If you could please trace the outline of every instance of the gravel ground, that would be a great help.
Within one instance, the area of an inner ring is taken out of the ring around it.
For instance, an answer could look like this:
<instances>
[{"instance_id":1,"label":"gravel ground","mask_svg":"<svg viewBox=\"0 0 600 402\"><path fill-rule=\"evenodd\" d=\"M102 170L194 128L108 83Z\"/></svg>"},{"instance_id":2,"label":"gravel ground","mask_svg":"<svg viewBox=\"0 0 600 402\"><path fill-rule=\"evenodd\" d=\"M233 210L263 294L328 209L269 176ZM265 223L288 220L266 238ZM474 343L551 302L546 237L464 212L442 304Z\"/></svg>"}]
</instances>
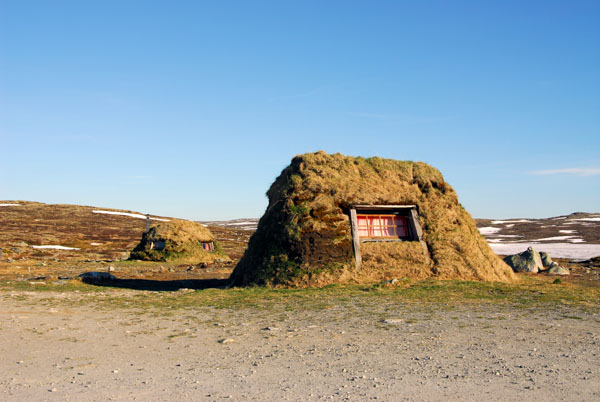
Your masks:
<instances>
[{"instance_id":1,"label":"gravel ground","mask_svg":"<svg viewBox=\"0 0 600 402\"><path fill-rule=\"evenodd\" d=\"M169 311L156 308L100 307L78 301L87 296L76 293L42 293L19 291L0 291L0 399L4 401L189 400L346 400L359 401L375 399L391 401L452 400L552 400L587 401L600 400L600 317L598 310L560 307L527 309L476 303L458 306L409 304L365 305L361 302L325 309L254 308L241 306L233 310L202 307ZM130 295L136 291L124 290L119 295Z\"/></svg>"}]
</instances>

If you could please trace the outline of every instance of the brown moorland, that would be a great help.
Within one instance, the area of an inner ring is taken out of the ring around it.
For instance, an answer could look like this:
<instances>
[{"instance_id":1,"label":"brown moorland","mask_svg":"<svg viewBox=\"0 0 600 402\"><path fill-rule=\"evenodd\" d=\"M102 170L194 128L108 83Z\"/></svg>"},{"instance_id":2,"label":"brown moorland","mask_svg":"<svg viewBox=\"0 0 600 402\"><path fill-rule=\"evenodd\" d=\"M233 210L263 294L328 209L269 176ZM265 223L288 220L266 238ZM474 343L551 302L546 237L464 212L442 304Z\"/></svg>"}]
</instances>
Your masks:
<instances>
[{"instance_id":1,"label":"brown moorland","mask_svg":"<svg viewBox=\"0 0 600 402\"><path fill-rule=\"evenodd\" d=\"M106 271L113 267L115 276L125 279L144 279L162 281L218 279L223 280L229 277L233 263L223 262L199 266L181 262L128 261L131 250L139 243L145 230L145 220L122 214L144 215L134 211L63 204L48 204L24 201L2 201L2 203L19 205L0 207L0 247L2 254L0 261L0 279L15 279L32 282L54 281L60 278L72 278L82 273L92 271ZM210 230L219 242L224 253L230 256L234 264L242 256L251 232L238 229L209 226ZM73 249L37 249L33 247L39 245L68 247ZM151 215L152 218L169 219L173 218ZM112 214L96 213L92 211L106 211ZM152 225L162 221L152 220Z\"/></svg>"}]
</instances>

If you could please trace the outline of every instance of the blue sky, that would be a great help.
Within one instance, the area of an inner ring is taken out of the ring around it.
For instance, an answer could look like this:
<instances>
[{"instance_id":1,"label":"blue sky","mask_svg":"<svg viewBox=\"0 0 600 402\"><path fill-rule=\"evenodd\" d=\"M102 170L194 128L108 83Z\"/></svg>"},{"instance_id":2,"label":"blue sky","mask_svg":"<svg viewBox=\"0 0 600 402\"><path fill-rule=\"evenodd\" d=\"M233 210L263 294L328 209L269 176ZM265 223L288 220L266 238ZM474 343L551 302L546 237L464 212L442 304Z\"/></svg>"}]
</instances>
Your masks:
<instances>
[{"instance_id":1,"label":"blue sky","mask_svg":"<svg viewBox=\"0 0 600 402\"><path fill-rule=\"evenodd\" d=\"M114 207L192 219L221 219L262 216L267 203L265 191L294 155L314 151L426 161L440 169L472 216L496 218L553 216L577 211L600 212L600 2L596 1L156 1L0 1L0 198Z\"/></svg>"}]
</instances>

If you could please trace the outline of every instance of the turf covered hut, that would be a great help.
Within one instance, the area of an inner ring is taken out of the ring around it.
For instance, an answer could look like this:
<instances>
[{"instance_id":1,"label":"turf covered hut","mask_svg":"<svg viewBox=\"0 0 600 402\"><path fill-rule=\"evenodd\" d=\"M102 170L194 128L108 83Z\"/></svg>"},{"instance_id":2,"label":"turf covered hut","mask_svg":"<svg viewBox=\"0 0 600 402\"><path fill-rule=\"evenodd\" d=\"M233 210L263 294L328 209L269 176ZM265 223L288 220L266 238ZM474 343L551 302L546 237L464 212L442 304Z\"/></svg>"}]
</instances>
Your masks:
<instances>
[{"instance_id":1,"label":"turf covered hut","mask_svg":"<svg viewBox=\"0 0 600 402\"><path fill-rule=\"evenodd\" d=\"M474 221L469 214L459 203L455 191L446 183L438 170L422 162L400 161L376 157L366 158L320 152L296 156L275 181L267 193L269 203L247 250L231 276L231 285L316 286L332 283L358 282L363 283L402 277L502 281L512 281L515 277L511 269L494 254L478 231Z\"/></svg>"},{"instance_id":2,"label":"turf covered hut","mask_svg":"<svg viewBox=\"0 0 600 402\"><path fill-rule=\"evenodd\" d=\"M161 222L144 233L140 242L130 254L130 259L154 261L178 261L192 264L205 263L211 263L218 259L228 259L221 249L218 243L210 231L202 225L196 222L181 220L173 220L166 222Z\"/></svg>"}]
</instances>

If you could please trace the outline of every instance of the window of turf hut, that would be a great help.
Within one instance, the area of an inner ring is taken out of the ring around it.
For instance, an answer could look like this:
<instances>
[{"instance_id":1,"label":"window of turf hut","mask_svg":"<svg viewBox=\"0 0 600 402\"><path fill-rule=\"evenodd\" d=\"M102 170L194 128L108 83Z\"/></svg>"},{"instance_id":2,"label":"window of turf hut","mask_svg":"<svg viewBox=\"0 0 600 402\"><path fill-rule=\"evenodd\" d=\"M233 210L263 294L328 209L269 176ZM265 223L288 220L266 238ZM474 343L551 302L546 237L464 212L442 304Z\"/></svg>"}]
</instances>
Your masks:
<instances>
[{"instance_id":1,"label":"window of turf hut","mask_svg":"<svg viewBox=\"0 0 600 402\"><path fill-rule=\"evenodd\" d=\"M156 250L160 251L165 249L166 244L164 240L156 240L150 242L150 250ZM214 242L210 241L208 242L199 242L203 250L209 252L213 252L214 250Z\"/></svg>"},{"instance_id":2,"label":"window of turf hut","mask_svg":"<svg viewBox=\"0 0 600 402\"><path fill-rule=\"evenodd\" d=\"M165 247L165 241L163 240L157 240L155 241L151 241L150 244L150 249L153 250L163 250Z\"/></svg>"},{"instance_id":3,"label":"window of turf hut","mask_svg":"<svg viewBox=\"0 0 600 402\"><path fill-rule=\"evenodd\" d=\"M415 205L355 205L350 208L350 222L351 226L355 259L357 268L361 268L362 264L361 251L361 243L375 243L420 242L423 253L428 254L426 245L422 241L423 232L419 223L417 210ZM382 248L367 245L367 251L375 251ZM385 247L386 250L394 247L394 245L390 244ZM372 248L376 250L369 250Z\"/></svg>"},{"instance_id":4,"label":"window of turf hut","mask_svg":"<svg viewBox=\"0 0 600 402\"><path fill-rule=\"evenodd\" d=\"M201 242L203 250L210 252L213 252L214 250L214 243L212 242Z\"/></svg>"}]
</instances>

